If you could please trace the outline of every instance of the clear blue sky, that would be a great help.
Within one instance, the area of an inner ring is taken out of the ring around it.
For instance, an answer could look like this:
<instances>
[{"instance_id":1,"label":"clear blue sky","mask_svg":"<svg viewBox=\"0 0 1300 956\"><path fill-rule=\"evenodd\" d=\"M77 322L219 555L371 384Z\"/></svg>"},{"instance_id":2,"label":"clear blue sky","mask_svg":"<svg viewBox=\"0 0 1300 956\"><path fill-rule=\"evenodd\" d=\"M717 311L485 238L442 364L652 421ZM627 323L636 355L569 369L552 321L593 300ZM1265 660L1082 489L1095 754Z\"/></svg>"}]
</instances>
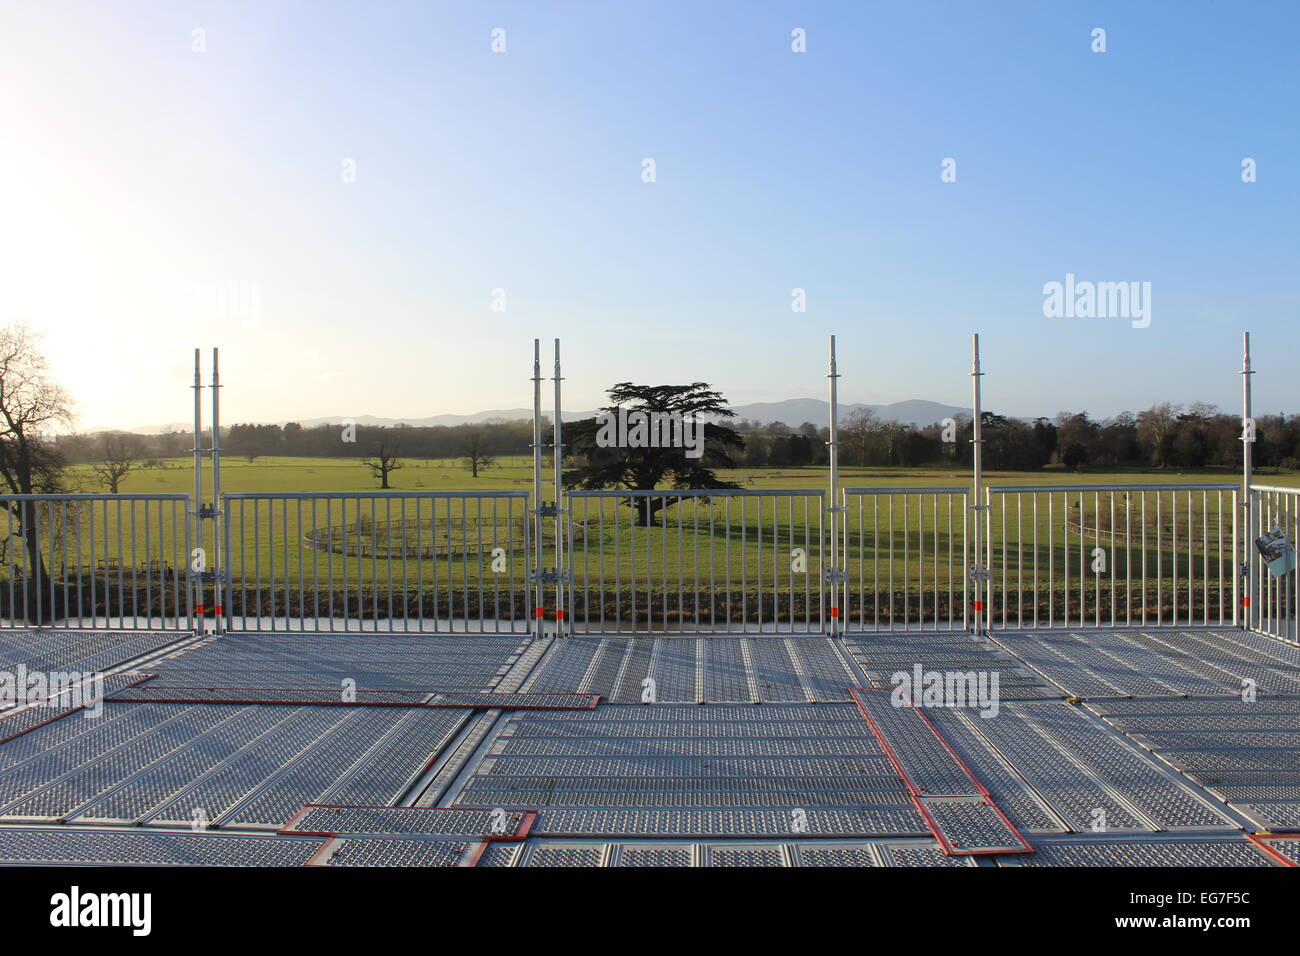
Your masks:
<instances>
[{"instance_id":1,"label":"clear blue sky","mask_svg":"<svg viewBox=\"0 0 1300 956\"><path fill-rule=\"evenodd\" d=\"M844 401L969 400L969 332L984 334L987 406L1017 416L1083 409L1100 417L1166 400L1238 406L1241 330L1255 332L1257 411L1299 411L1300 225L1300 2L680 3L51 3L0 11L0 199L11 212L0 221L1 317L42 328L55 369L78 397L82 426L129 426L186 420L189 348L222 345L227 422L339 415L415 416L528 405L532 336L565 340L566 407L593 408L613 381L710 381L736 403L824 395L825 334L840 335ZM1151 282L1152 321L1044 318L1042 286L1069 273L1086 280ZM220 314L211 291L257 288L257 314ZM792 288L807 289L807 313L790 312ZM807 54L790 52L793 28L807 30ZM1258 161L1258 182L1241 182L1242 158ZM1090 51L1092 28L1106 29L1107 53ZM957 160L957 183L939 181L944 158ZM491 53L491 29L506 30L506 53ZM644 157L656 160L657 182L640 181ZM490 310L495 288L505 289L507 312ZM343 160L356 160L356 182L342 182ZM193 52L192 30L205 30L206 52Z\"/></svg>"}]
</instances>

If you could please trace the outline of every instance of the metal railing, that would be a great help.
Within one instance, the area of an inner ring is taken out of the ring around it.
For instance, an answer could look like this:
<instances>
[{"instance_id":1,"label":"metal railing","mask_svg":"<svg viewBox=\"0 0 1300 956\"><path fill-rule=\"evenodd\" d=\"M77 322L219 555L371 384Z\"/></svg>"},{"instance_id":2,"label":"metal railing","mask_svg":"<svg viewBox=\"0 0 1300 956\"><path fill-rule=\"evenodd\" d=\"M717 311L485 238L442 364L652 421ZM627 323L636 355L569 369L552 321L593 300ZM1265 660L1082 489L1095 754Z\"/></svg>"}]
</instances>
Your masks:
<instances>
[{"instance_id":1,"label":"metal railing","mask_svg":"<svg viewBox=\"0 0 1300 956\"><path fill-rule=\"evenodd\" d=\"M526 491L414 492L226 494L224 500L226 571L225 628L247 630L523 633L530 631L529 554L532 532Z\"/></svg>"},{"instance_id":2,"label":"metal railing","mask_svg":"<svg viewBox=\"0 0 1300 956\"><path fill-rule=\"evenodd\" d=\"M845 627L850 630L963 630L968 627L968 564L969 489L962 487L911 488L848 488L843 491L843 546L845 582Z\"/></svg>"},{"instance_id":3,"label":"metal railing","mask_svg":"<svg viewBox=\"0 0 1300 956\"><path fill-rule=\"evenodd\" d=\"M1229 484L993 486L977 512L966 487L848 488L833 514L822 490L742 490L568 491L563 498L559 535L523 491L226 494L222 500L217 568L207 568L192 523L203 521L188 495L0 495L0 627L193 630L205 589L224 597L217 621L230 630L539 633L550 624L536 610L555 608L554 633L763 634L833 633L832 588L842 589L842 626L849 631L966 630L978 623L993 628L1052 628L1246 626L1293 642L1300 637L1300 577L1257 552L1252 541L1281 530L1292 548L1300 536L1300 489L1252 486L1249 531L1240 530L1238 486ZM828 525L832 515L839 519L839 569L831 568ZM973 611L972 582L978 572L987 590L983 611ZM982 522L984 566L973 552L974 519ZM1244 553L1251 589L1241 586Z\"/></svg>"},{"instance_id":4,"label":"metal railing","mask_svg":"<svg viewBox=\"0 0 1300 956\"><path fill-rule=\"evenodd\" d=\"M1148 485L1003 486L988 488L984 518L988 573L987 622L993 628L1084 628L1088 627L1230 625L1238 622L1237 527L1238 486L1227 484L1157 484Z\"/></svg>"},{"instance_id":5,"label":"metal railing","mask_svg":"<svg viewBox=\"0 0 1300 956\"><path fill-rule=\"evenodd\" d=\"M1293 642L1300 641L1300 624L1297 620L1300 609L1300 572L1295 569L1294 550L1300 537L1300 488L1291 488L1251 485L1251 524L1248 546L1251 552L1248 560L1253 566L1250 577L1251 585L1247 615L1252 627L1260 632ZM1270 555L1262 554L1254 543L1263 536L1276 531L1282 532L1286 540L1271 543L1275 551ZM1287 561L1288 548L1292 557Z\"/></svg>"},{"instance_id":6,"label":"metal railing","mask_svg":"<svg viewBox=\"0 0 1300 956\"><path fill-rule=\"evenodd\" d=\"M172 494L123 495L99 494L55 494L51 495L0 495L0 627L53 626L96 630L135 629L190 630L193 626L190 562L189 496Z\"/></svg>"},{"instance_id":7,"label":"metal railing","mask_svg":"<svg viewBox=\"0 0 1300 956\"><path fill-rule=\"evenodd\" d=\"M570 620L575 633L699 634L720 631L747 633L822 633L827 625L823 565L825 495L819 490L750 491L750 490L567 491Z\"/></svg>"}]
</instances>

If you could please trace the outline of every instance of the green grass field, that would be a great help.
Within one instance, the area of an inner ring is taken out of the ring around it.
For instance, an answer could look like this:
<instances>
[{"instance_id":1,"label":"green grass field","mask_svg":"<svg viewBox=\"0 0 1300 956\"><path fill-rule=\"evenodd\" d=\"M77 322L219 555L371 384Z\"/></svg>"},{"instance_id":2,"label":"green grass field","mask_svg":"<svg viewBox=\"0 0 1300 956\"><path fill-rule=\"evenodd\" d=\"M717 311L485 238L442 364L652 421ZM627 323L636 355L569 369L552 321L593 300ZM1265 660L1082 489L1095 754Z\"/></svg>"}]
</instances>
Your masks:
<instances>
[{"instance_id":1,"label":"green grass field","mask_svg":"<svg viewBox=\"0 0 1300 956\"><path fill-rule=\"evenodd\" d=\"M239 601L270 613L334 606L335 596L347 595L347 612L385 610L388 594L415 595L435 613L477 614L481 606L527 613L524 499L486 498L371 498L227 500L231 552L225 557ZM822 614L820 581L827 521L815 498L779 494L826 487L826 467L736 469L719 475L763 496L687 500L664 510L653 528L638 527L633 510L616 497L570 496L575 541L570 560L578 611L619 617L652 604L664 618L685 618L741 603L770 617ZM1065 493L997 496L986 521L992 543L990 608L1010 615L1092 613L1139 603L1219 614L1224 610L1217 581L1232 578L1231 496L1225 492ZM865 621L960 617L965 569L973 562L959 494L851 495L845 508L847 615ZM138 506L119 517L115 503L76 510L63 506L43 516L47 531L60 531L45 549L52 566L117 585L129 569L184 567L183 538L171 536L178 512L173 504ZM227 458L222 463L222 491L247 494L372 492L378 484L363 463L353 459ZM500 459L475 480L458 460L407 460L391 477L394 492L532 492L531 459L522 456ZM1048 470L1034 473L988 472L989 486L1232 484L1240 477L1224 470L1182 474L1156 470L1101 473ZM934 469L842 468L840 487L875 489L969 487L969 475ZM190 459L176 459L130 474L121 487L125 494L192 494ZM95 491L94 474L85 465L69 471L72 486ZM554 566L554 524L548 520L543 531L543 565ZM1300 487L1300 475L1260 474L1261 483ZM1105 571L1094 569L1095 549L1104 551ZM1133 578L1146 577L1149 594L1139 593ZM217 548L206 521L209 561ZM1043 586L1038 601L1029 596L1035 581ZM548 481L542 497L555 497Z\"/></svg>"},{"instance_id":2,"label":"green grass field","mask_svg":"<svg viewBox=\"0 0 1300 956\"><path fill-rule=\"evenodd\" d=\"M241 458L225 457L222 462L222 491L235 493L336 492L374 491L379 485L359 459L258 458L251 464ZM392 475L393 491L532 490L532 470L529 456L503 457L474 480L465 464L455 460L402 460L403 468ZM1153 469L1112 472L1088 471L1077 473L1055 468L1036 472L985 472L986 485L1126 484L1239 482L1241 472L1227 469L1206 469L1187 472ZM970 474L927 468L840 468L840 487L924 487L970 485ZM828 479L826 466L796 468L763 468L724 470L718 475L753 490L824 488ZM194 489L190 458L165 459L165 467L139 470L126 477L120 490L127 494L190 493ZM76 491L102 492L89 466L76 466L67 473ZM1300 473L1256 471L1259 482L1300 488ZM549 467L543 467L544 497L553 498ZM205 489L210 494L210 473L205 473Z\"/></svg>"}]
</instances>

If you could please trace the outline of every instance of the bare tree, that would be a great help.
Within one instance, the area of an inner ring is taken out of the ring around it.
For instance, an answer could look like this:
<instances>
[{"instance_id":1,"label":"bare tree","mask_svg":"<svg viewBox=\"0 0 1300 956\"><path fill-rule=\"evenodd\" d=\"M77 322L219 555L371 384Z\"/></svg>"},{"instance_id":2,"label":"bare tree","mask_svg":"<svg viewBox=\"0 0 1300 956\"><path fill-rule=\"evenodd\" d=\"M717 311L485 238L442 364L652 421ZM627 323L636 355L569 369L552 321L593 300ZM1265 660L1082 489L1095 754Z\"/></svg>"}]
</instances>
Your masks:
<instances>
[{"instance_id":1,"label":"bare tree","mask_svg":"<svg viewBox=\"0 0 1300 956\"><path fill-rule=\"evenodd\" d=\"M24 325L16 324L0 328L0 478L10 494L21 495L58 492L63 462L55 449L50 432L58 426L72 424L72 401L68 393L48 375L48 362L37 346L39 337ZM57 618L58 610L39 598L50 591L48 576L40 550L38 508L36 501L0 501L0 505L17 518L16 536L23 537L29 572L25 576L27 591L26 607L29 623L43 623Z\"/></svg>"},{"instance_id":2,"label":"bare tree","mask_svg":"<svg viewBox=\"0 0 1300 956\"><path fill-rule=\"evenodd\" d=\"M491 467L494 463L494 456L488 453L486 449L486 433L481 429L466 429L459 443L459 448L462 458L471 469L473 478L478 478L480 470Z\"/></svg>"},{"instance_id":3,"label":"bare tree","mask_svg":"<svg viewBox=\"0 0 1300 956\"><path fill-rule=\"evenodd\" d=\"M1165 402L1153 406L1149 409L1137 415L1138 438L1150 448L1151 464L1163 467L1168 464L1170 446L1176 425L1176 421L1181 411L1181 406Z\"/></svg>"},{"instance_id":4,"label":"bare tree","mask_svg":"<svg viewBox=\"0 0 1300 956\"><path fill-rule=\"evenodd\" d=\"M121 483L129 473L141 467L140 458L144 450L144 444L138 436L127 433L110 433L103 436L101 449L102 455L100 460L92 464L92 469L111 494L119 493Z\"/></svg>"},{"instance_id":5,"label":"bare tree","mask_svg":"<svg viewBox=\"0 0 1300 956\"><path fill-rule=\"evenodd\" d=\"M846 420L840 427L839 439L846 464L862 466L867 463L868 451L874 435L880 430L881 424L876 418L874 410L867 408L859 408L850 413Z\"/></svg>"},{"instance_id":6,"label":"bare tree","mask_svg":"<svg viewBox=\"0 0 1300 956\"><path fill-rule=\"evenodd\" d=\"M397 457L398 446L395 442L390 450L382 440L378 445L377 456L372 459L367 459L363 462L372 470L372 476L380 480L380 488L385 490L390 488L389 475L394 471L404 467Z\"/></svg>"}]
</instances>

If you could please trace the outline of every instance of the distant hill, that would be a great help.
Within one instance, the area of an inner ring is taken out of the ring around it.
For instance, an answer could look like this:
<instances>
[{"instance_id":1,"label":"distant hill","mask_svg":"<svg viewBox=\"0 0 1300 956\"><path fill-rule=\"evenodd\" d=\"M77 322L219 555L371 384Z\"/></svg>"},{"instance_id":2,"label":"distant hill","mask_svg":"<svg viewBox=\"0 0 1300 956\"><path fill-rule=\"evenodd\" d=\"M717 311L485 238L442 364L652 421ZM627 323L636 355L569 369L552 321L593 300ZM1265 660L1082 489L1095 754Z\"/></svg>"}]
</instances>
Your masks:
<instances>
[{"instance_id":1,"label":"distant hill","mask_svg":"<svg viewBox=\"0 0 1300 956\"><path fill-rule=\"evenodd\" d=\"M946 405L926 400L909 400L881 405L863 404L840 404L839 409L840 422L844 422L853 411L869 408L881 420L913 425L921 427L939 422L946 418L962 415L970 416L972 409ZM737 417L765 424L780 421L795 428L804 422L811 422L819 426L826 424L828 419L829 402L818 399L792 399L779 402L756 403L732 407Z\"/></svg>"},{"instance_id":2,"label":"distant hill","mask_svg":"<svg viewBox=\"0 0 1300 956\"><path fill-rule=\"evenodd\" d=\"M385 418L367 415L355 416L332 416L298 420L299 424L309 428L324 424L339 424L347 417L359 425L380 426L447 426L494 421L531 420L532 408L514 408L489 410L466 414L442 414L419 418ZM829 403L825 400L807 398L732 406L737 418L764 424L783 422L793 428L807 421L820 426L827 424ZM917 399L881 405L863 404L840 404L841 423L853 412L860 409L870 409L882 420L915 425L921 427L939 422L946 418L970 414L970 409ZM124 430L140 434L157 434L169 431L190 431L193 425L179 423L160 426L141 426ZM592 411L563 412L564 422L589 418L597 413ZM549 409L544 409L543 414L549 416Z\"/></svg>"}]
</instances>

